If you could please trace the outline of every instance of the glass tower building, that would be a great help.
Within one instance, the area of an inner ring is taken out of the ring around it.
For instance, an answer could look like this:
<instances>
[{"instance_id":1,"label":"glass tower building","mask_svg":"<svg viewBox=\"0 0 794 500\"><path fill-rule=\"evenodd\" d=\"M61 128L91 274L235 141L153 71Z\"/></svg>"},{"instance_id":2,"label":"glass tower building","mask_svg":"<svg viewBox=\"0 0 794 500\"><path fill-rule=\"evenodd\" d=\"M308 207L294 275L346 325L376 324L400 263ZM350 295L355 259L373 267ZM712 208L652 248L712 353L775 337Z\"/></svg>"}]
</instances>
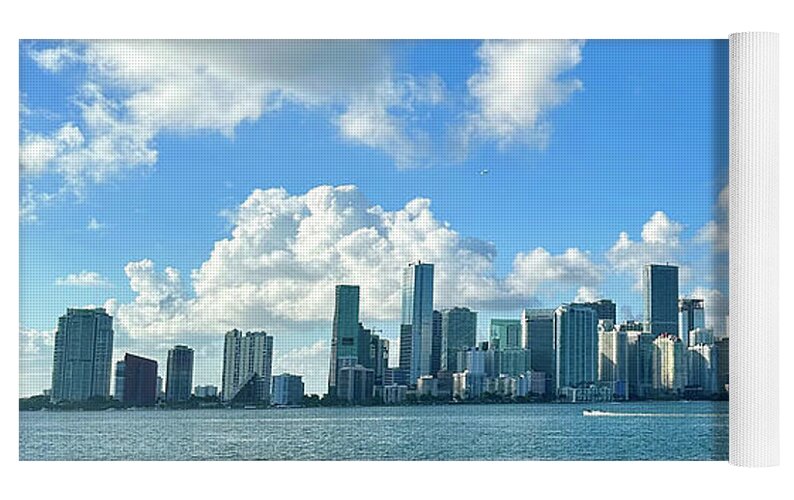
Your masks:
<instances>
[{"instance_id":1,"label":"glass tower building","mask_svg":"<svg viewBox=\"0 0 794 500\"><path fill-rule=\"evenodd\" d=\"M328 391L329 395L335 395L339 370L344 365L356 364L359 360L359 355L365 351L364 346L359 345L365 336L363 329L359 322L360 287L349 285L337 285L335 289L335 306L332 330L331 357L330 361ZM340 364L340 360L349 360ZM366 349L370 349L367 344Z\"/></svg>"},{"instance_id":2,"label":"glass tower building","mask_svg":"<svg viewBox=\"0 0 794 500\"><path fill-rule=\"evenodd\" d=\"M458 365L458 354L476 346L477 313L466 308L456 307L451 309L446 309L441 312L442 347L441 360L441 369L445 371L454 372L464 371L464 368Z\"/></svg>"},{"instance_id":3,"label":"glass tower building","mask_svg":"<svg viewBox=\"0 0 794 500\"><path fill-rule=\"evenodd\" d=\"M183 345L178 345L168 351L166 382L166 400L170 402L179 402L189 400L192 392L193 367L194 353L193 349Z\"/></svg>"},{"instance_id":4,"label":"glass tower building","mask_svg":"<svg viewBox=\"0 0 794 500\"><path fill-rule=\"evenodd\" d=\"M83 401L94 398L108 398L110 394L110 382L112 366L113 337L112 318L104 308L86 309L77 309L69 308L66 315L59 317L55 338L54 348L51 398L53 402L64 401Z\"/></svg>"},{"instance_id":5,"label":"glass tower building","mask_svg":"<svg viewBox=\"0 0 794 500\"><path fill-rule=\"evenodd\" d=\"M434 265L418 261L410 263L404 271L402 285L402 306L401 335L404 330L410 331L410 344L401 340L400 345L401 349L410 345L410 355L405 352L406 360L410 359L409 374L409 380L412 386L420 376L432 374L433 334L433 303ZM400 358L403 359L404 353L400 352Z\"/></svg>"},{"instance_id":6,"label":"glass tower building","mask_svg":"<svg viewBox=\"0 0 794 500\"><path fill-rule=\"evenodd\" d=\"M677 335L679 331L678 322L678 267L669 265L648 264L643 267L643 286L645 321L645 327L647 331L655 335L666 333Z\"/></svg>"},{"instance_id":7,"label":"glass tower building","mask_svg":"<svg viewBox=\"0 0 794 500\"><path fill-rule=\"evenodd\" d=\"M597 382L598 335L598 320L596 311L590 307L580 304L561 305L554 313L554 346L556 354L556 385L558 393L563 387L576 387Z\"/></svg>"}]
</instances>

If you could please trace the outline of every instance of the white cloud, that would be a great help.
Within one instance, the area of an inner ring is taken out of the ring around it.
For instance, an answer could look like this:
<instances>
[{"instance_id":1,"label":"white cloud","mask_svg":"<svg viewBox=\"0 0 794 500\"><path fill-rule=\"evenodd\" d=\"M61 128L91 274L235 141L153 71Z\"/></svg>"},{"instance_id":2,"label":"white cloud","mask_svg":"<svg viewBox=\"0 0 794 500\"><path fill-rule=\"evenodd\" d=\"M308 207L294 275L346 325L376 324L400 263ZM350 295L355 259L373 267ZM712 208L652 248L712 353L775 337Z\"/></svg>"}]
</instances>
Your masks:
<instances>
[{"instance_id":1,"label":"white cloud","mask_svg":"<svg viewBox=\"0 0 794 500\"><path fill-rule=\"evenodd\" d=\"M273 365L273 374L290 373L304 376L305 389L307 394L324 394L327 388L327 379L330 355L330 342L326 340L319 340L310 345L291 349L279 355L277 350Z\"/></svg>"},{"instance_id":2,"label":"white cloud","mask_svg":"<svg viewBox=\"0 0 794 500\"><path fill-rule=\"evenodd\" d=\"M683 230L683 225L671 219L662 211L656 211L643 226L640 241L632 240L626 232L621 232L619 238L606 255L614 270L620 273L630 273L636 277L635 288L641 287L641 278L643 266L650 263L677 263L682 253L681 234ZM689 273L687 266L679 264L685 281Z\"/></svg>"},{"instance_id":3,"label":"white cloud","mask_svg":"<svg viewBox=\"0 0 794 500\"><path fill-rule=\"evenodd\" d=\"M580 287L577 292L574 302L581 303L594 302L600 299L602 297L595 288L589 287Z\"/></svg>"},{"instance_id":4,"label":"white cloud","mask_svg":"<svg viewBox=\"0 0 794 500\"><path fill-rule=\"evenodd\" d=\"M20 146L20 169L23 174L38 174L44 172L50 163L61 156L81 147L85 140L79 128L72 123L66 123L61 128L49 135L31 134L25 137Z\"/></svg>"},{"instance_id":5,"label":"white cloud","mask_svg":"<svg viewBox=\"0 0 794 500\"><path fill-rule=\"evenodd\" d=\"M588 285L588 289L602 280L602 270L593 263L590 257L587 253L575 248L571 248L559 255L554 255L542 248L538 248L528 254L520 253L516 255L513 264L513 270L507 279L507 285L513 293L528 296L534 295L542 285L548 284L554 287L565 286Z\"/></svg>"},{"instance_id":6,"label":"white cloud","mask_svg":"<svg viewBox=\"0 0 794 500\"><path fill-rule=\"evenodd\" d=\"M106 224L100 223L96 218L92 217L89 222L86 228L89 230L96 231L100 230L106 227Z\"/></svg>"},{"instance_id":7,"label":"white cloud","mask_svg":"<svg viewBox=\"0 0 794 500\"><path fill-rule=\"evenodd\" d=\"M470 116L468 127L469 133L486 140L495 140L501 144L516 142L528 144L544 144L550 132L548 113L551 109L566 101L571 94L582 89L584 85L578 79L565 77L564 73L572 69L580 63L583 42L566 40L521 40L517 41L489 41L482 44L476 52L482 66L468 81L469 92L477 104L477 111Z\"/></svg>"},{"instance_id":8,"label":"white cloud","mask_svg":"<svg viewBox=\"0 0 794 500\"><path fill-rule=\"evenodd\" d=\"M448 147L461 157L470 138L532 144L549 135L548 111L582 86L578 80L565 78L563 73L579 64L582 42L556 41L484 42L477 52L481 67L468 83L470 95L455 100L464 107L440 114L453 121L445 124L434 112L449 100L445 84L437 75L421 76L395 74L386 44L378 41L244 40L233 41L193 40L107 40L68 43L58 47L29 51L31 58L42 68L57 73L68 63L80 64L87 77L73 103L81 115L77 124L66 123L54 133L27 132L21 140L20 166L22 174L35 175L47 171L59 172L70 189L80 194L86 184L104 181L125 170L153 166L159 158L155 140L162 131L183 134L214 132L231 137L240 124L254 121L287 103L322 109L337 125L343 138L386 152L400 167L437 163ZM453 148L436 137L438 129L464 130ZM476 110L466 115L465 107L473 102Z\"/></svg>"},{"instance_id":9,"label":"white cloud","mask_svg":"<svg viewBox=\"0 0 794 500\"><path fill-rule=\"evenodd\" d=\"M334 286L342 282L362 286L362 315L365 320L393 320L399 317L402 271L408 262L418 259L435 264L435 306L467 305L474 308L507 303L527 303L545 286L578 288L599 281L601 274L586 253L573 248L558 256L541 249L519 255L509 276L503 280L494 276L493 263L495 252L492 244L464 237L434 216L428 199L417 198L392 213L370 203L355 186L319 186L302 195L291 195L282 189L255 190L237 210L231 236L216 243L208 260L191 273L192 293L188 294L177 271L169 268L159 273L151 261L131 262L125 269L136 297L133 302L117 305L117 323L134 337L157 336L171 338L190 332L222 332L234 327L245 329L264 328L269 331L287 333L297 326L327 325L333 314Z\"/></svg>"},{"instance_id":10,"label":"white cloud","mask_svg":"<svg viewBox=\"0 0 794 500\"><path fill-rule=\"evenodd\" d=\"M713 328L715 336L721 337L727 334L728 299L720 290L698 287L690 294L690 298L698 298L704 300L704 307L706 323L707 327Z\"/></svg>"},{"instance_id":11,"label":"white cloud","mask_svg":"<svg viewBox=\"0 0 794 500\"><path fill-rule=\"evenodd\" d=\"M727 223L720 223L713 220L707 223L706 225L699 229L695 237L694 241L699 244L710 245L713 251L718 252L724 252L728 250L729 243Z\"/></svg>"},{"instance_id":12,"label":"white cloud","mask_svg":"<svg viewBox=\"0 0 794 500\"><path fill-rule=\"evenodd\" d=\"M21 356L29 356L36 355L41 353L48 354L54 343L55 330L39 330L20 326L19 333L19 347Z\"/></svg>"},{"instance_id":13,"label":"white cloud","mask_svg":"<svg viewBox=\"0 0 794 500\"><path fill-rule=\"evenodd\" d=\"M68 63L77 60L79 56L72 47L66 45L30 52L31 58L43 69L53 72L58 72Z\"/></svg>"},{"instance_id":14,"label":"white cloud","mask_svg":"<svg viewBox=\"0 0 794 500\"><path fill-rule=\"evenodd\" d=\"M76 274L70 274L64 277L58 277L56 280L56 285L61 286L99 287L108 287L111 285L109 281L97 272L87 271L83 271Z\"/></svg>"},{"instance_id":15,"label":"white cloud","mask_svg":"<svg viewBox=\"0 0 794 500\"><path fill-rule=\"evenodd\" d=\"M19 207L20 222L25 223L34 223L38 221L38 212L42 206L52 201L57 196L54 194L44 193L35 191L32 186L28 186L25 192L20 194L20 209Z\"/></svg>"}]
</instances>

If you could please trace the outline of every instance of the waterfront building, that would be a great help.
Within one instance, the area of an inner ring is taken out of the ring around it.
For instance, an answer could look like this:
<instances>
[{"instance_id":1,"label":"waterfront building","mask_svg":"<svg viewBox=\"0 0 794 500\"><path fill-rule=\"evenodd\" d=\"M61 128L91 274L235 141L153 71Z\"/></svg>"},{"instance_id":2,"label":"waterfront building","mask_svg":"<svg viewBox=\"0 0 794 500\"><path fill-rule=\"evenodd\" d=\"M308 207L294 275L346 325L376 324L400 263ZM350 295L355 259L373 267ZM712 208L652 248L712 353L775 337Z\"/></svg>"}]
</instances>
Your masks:
<instances>
[{"instance_id":1,"label":"waterfront building","mask_svg":"<svg viewBox=\"0 0 794 500\"><path fill-rule=\"evenodd\" d=\"M435 310L433 312L432 335L433 340L432 344L431 365L431 374L435 374L441 370L442 366L441 362L442 358L443 339L442 332L442 312Z\"/></svg>"},{"instance_id":2,"label":"waterfront building","mask_svg":"<svg viewBox=\"0 0 794 500\"><path fill-rule=\"evenodd\" d=\"M495 350L518 349L523 348L522 339L521 321L514 319L491 319L490 323L489 340L491 345Z\"/></svg>"},{"instance_id":3,"label":"waterfront building","mask_svg":"<svg viewBox=\"0 0 794 500\"><path fill-rule=\"evenodd\" d=\"M418 398L425 397L434 397L434 398L438 396L438 380L434 376L430 375L422 375L417 380L416 395Z\"/></svg>"},{"instance_id":4,"label":"waterfront building","mask_svg":"<svg viewBox=\"0 0 794 500\"><path fill-rule=\"evenodd\" d=\"M598 341L598 320L595 310L581 304L565 304L556 309L554 313L554 348L556 355L556 387L558 392L565 387L577 387L594 383L597 379Z\"/></svg>"},{"instance_id":5,"label":"waterfront building","mask_svg":"<svg viewBox=\"0 0 794 500\"><path fill-rule=\"evenodd\" d=\"M517 376L531 370L531 353L530 349L512 348L494 350L490 350L486 355L487 360L487 354L492 354L495 359L495 367L493 371L495 375L504 375Z\"/></svg>"},{"instance_id":6,"label":"waterfront building","mask_svg":"<svg viewBox=\"0 0 794 500\"><path fill-rule=\"evenodd\" d=\"M339 369L336 390L336 397L352 403L363 403L371 400L374 395L374 370L365 367L359 364L352 366L344 366Z\"/></svg>"},{"instance_id":7,"label":"waterfront building","mask_svg":"<svg viewBox=\"0 0 794 500\"><path fill-rule=\"evenodd\" d=\"M613 400L614 388L609 384L590 384L580 387L564 387L560 390L559 397L566 401L574 403L587 402L609 402Z\"/></svg>"},{"instance_id":8,"label":"waterfront building","mask_svg":"<svg viewBox=\"0 0 794 500\"><path fill-rule=\"evenodd\" d=\"M582 305L590 307L596 311L598 321L599 320L609 320L612 324L616 324L616 305L611 299L603 299L592 302L587 302Z\"/></svg>"},{"instance_id":9,"label":"waterfront building","mask_svg":"<svg viewBox=\"0 0 794 500\"><path fill-rule=\"evenodd\" d=\"M627 386L629 382L629 348L627 332L621 330L614 325L611 320L599 320L598 333L598 382L603 383L614 383L616 388L616 397L628 400L629 394Z\"/></svg>"},{"instance_id":10,"label":"waterfront building","mask_svg":"<svg viewBox=\"0 0 794 500\"><path fill-rule=\"evenodd\" d=\"M655 337L653 334L632 329L624 329L622 324L620 330L626 332L627 336L628 371L627 375L628 391L630 399L642 399L648 397L652 394L653 382L653 356L654 348L653 341Z\"/></svg>"},{"instance_id":11,"label":"waterfront building","mask_svg":"<svg viewBox=\"0 0 794 500\"><path fill-rule=\"evenodd\" d=\"M645 330L655 335L666 333L675 335L679 332L678 317L678 267L669 265L646 264L643 269L642 279L645 314Z\"/></svg>"},{"instance_id":12,"label":"waterfront building","mask_svg":"<svg viewBox=\"0 0 794 500\"><path fill-rule=\"evenodd\" d=\"M166 379L166 400L169 402L183 402L189 400L192 392L193 370L194 353L193 349L183 345L178 345L168 351Z\"/></svg>"},{"instance_id":13,"label":"waterfront building","mask_svg":"<svg viewBox=\"0 0 794 500\"><path fill-rule=\"evenodd\" d=\"M441 311L441 369L450 372L462 371L466 368L461 368L458 364L458 353L462 352L477 345L477 313L472 311L465 307L456 307Z\"/></svg>"},{"instance_id":14,"label":"waterfront building","mask_svg":"<svg viewBox=\"0 0 794 500\"><path fill-rule=\"evenodd\" d=\"M245 397L257 397L261 400L268 400L270 392L273 349L273 337L262 331L258 332L248 332L244 334L239 330L235 329L228 332L225 337L223 370L222 377L222 400L227 401L232 401L240 390L247 385ZM241 400L246 398L241 396Z\"/></svg>"},{"instance_id":15,"label":"waterfront building","mask_svg":"<svg viewBox=\"0 0 794 500\"><path fill-rule=\"evenodd\" d=\"M453 397L460 400L480 398L485 390L485 375L481 373L474 373L467 370L453 374Z\"/></svg>"},{"instance_id":16,"label":"waterfront building","mask_svg":"<svg viewBox=\"0 0 794 500\"><path fill-rule=\"evenodd\" d=\"M391 385L403 385L407 386L411 384L409 384L409 371L398 368L386 368L384 376L384 386Z\"/></svg>"},{"instance_id":17,"label":"waterfront building","mask_svg":"<svg viewBox=\"0 0 794 500\"><path fill-rule=\"evenodd\" d=\"M162 377L158 375L156 379L157 391L157 397L158 401L160 400L164 400L165 398L165 394L163 390L164 385L164 381Z\"/></svg>"},{"instance_id":18,"label":"waterfront building","mask_svg":"<svg viewBox=\"0 0 794 500\"><path fill-rule=\"evenodd\" d=\"M403 403L406 398L408 388L406 385L391 384L387 385L384 385L381 392L383 404L394 405Z\"/></svg>"},{"instance_id":19,"label":"waterfront building","mask_svg":"<svg viewBox=\"0 0 794 500\"><path fill-rule=\"evenodd\" d=\"M533 371L545 372L547 378L546 390L550 393L556 389L556 354L554 348L554 318L555 314L553 309L523 309L520 320L522 332L522 348L530 350L530 366Z\"/></svg>"},{"instance_id":20,"label":"waterfront building","mask_svg":"<svg viewBox=\"0 0 794 500\"><path fill-rule=\"evenodd\" d=\"M124 386L122 402L128 405L137 406L152 406L156 403L157 397L157 375L158 363L154 360L149 359L127 353L124 359Z\"/></svg>"},{"instance_id":21,"label":"waterfront building","mask_svg":"<svg viewBox=\"0 0 794 500\"><path fill-rule=\"evenodd\" d=\"M110 395L110 383L112 364L113 338L113 319L104 308L84 309L68 308L66 315L59 317L54 344L51 400L55 402L64 401L83 401L95 398L107 399Z\"/></svg>"},{"instance_id":22,"label":"waterfront building","mask_svg":"<svg viewBox=\"0 0 794 500\"><path fill-rule=\"evenodd\" d=\"M717 364L716 385L717 383L716 392L719 394L727 394L729 386L729 339L727 336L716 341L714 345L716 353Z\"/></svg>"},{"instance_id":23,"label":"waterfront building","mask_svg":"<svg viewBox=\"0 0 794 500\"><path fill-rule=\"evenodd\" d=\"M421 375L432 374L433 336L433 304L434 266L420 261L410 263L404 271L402 283L402 308L400 350L400 367L409 371L409 378L414 384Z\"/></svg>"},{"instance_id":24,"label":"waterfront building","mask_svg":"<svg viewBox=\"0 0 794 500\"><path fill-rule=\"evenodd\" d=\"M697 329L706 329L705 320L704 301L701 299L693 299L681 298L678 303L679 319L679 326L678 333L683 343L685 348L696 343L690 342L690 331Z\"/></svg>"},{"instance_id":25,"label":"waterfront building","mask_svg":"<svg viewBox=\"0 0 794 500\"><path fill-rule=\"evenodd\" d=\"M273 377L273 396L272 403L277 406L298 406L303 404L304 386L302 376L285 373Z\"/></svg>"},{"instance_id":26,"label":"waterfront building","mask_svg":"<svg viewBox=\"0 0 794 500\"><path fill-rule=\"evenodd\" d=\"M381 337L380 335L373 333L370 337L370 356L369 354L370 363L368 367L374 369L375 385L380 386L384 385L389 360L390 344L389 340Z\"/></svg>"},{"instance_id":27,"label":"waterfront building","mask_svg":"<svg viewBox=\"0 0 794 500\"><path fill-rule=\"evenodd\" d=\"M486 351L478 347L471 347L457 353L457 367L459 372L466 371L472 374L486 376Z\"/></svg>"},{"instance_id":28,"label":"waterfront building","mask_svg":"<svg viewBox=\"0 0 794 500\"><path fill-rule=\"evenodd\" d=\"M329 373L328 394L334 396L336 388L338 373L340 366L339 359L355 357L357 361L360 354L360 343L364 335L363 328L359 322L360 287L349 285L337 285L335 289L335 305L332 332L331 352Z\"/></svg>"},{"instance_id":29,"label":"waterfront building","mask_svg":"<svg viewBox=\"0 0 794 500\"><path fill-rule=\"evenodd\" d=\"M710 395L717 392L717 375L718 369L717 350L713 344L699 344L688 347L687 352L687 387L696 387L701 389L703 394Z\"/></svg>"},{"instance_id":30,"label":"waterfront building","mask_svg":"<svg viewBox=\"0 0 794 500\"><path fill-rule=\"evenodd\" d=\"M117 361L115 371L114 394L114 398L118 401L123 401L124 382L125 374L125 362L121 360Z\"/></svg>"},{"instance_id":31,"label":"waterfront building","mask_svg":"<svg viewBox=\"0 0 794 500\"><path fill-rule=\"evenodd\" d=\"M214 398L218 396L218 387L214 385L205 385L203 386L196 386L194 389L194 395L198 398Z\"/></svg>"},{"instance_id":32,"label":"waterfront building","mask_svg":"<svg viewBox=\"0 0 794 500\"><path fill-rule=\"evenodd\" d=\"M660 334L653 342L654 347L653 354L653 388L656 394L679 394L686 384L686 380L683 344L676 334Z\"/></svg>"}]
</instances>

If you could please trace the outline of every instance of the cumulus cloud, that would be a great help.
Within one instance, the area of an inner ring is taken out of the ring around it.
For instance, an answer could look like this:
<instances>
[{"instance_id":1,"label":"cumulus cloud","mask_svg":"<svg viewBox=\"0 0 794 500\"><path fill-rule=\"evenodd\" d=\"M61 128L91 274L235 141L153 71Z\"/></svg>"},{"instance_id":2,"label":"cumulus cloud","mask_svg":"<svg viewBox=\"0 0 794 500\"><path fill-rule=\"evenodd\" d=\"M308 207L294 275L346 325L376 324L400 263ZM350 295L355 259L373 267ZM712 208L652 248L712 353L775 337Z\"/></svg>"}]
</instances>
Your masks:
<instances>
[{"instance_id":1,"label":"cumulus cloud","mask_svg":"<svg viewBox=\"0 0 794 500\"><path fill-rule=\"evenodd\" d=\"M327 388L327 377L330 355L330 342L326 340L318 340L312 344L288 350L282 354L277 354L273 361L273 374L287 373L296 374L304 376L305 389L307 393L323 394Z\"/></svg>"},{"instance_id":2,"label":"cumulus cloud","mask_svg":"<svg viewBox=\"0 0 794 500\"><path fill-rule=\"evenodd\" d=\"M527 303L543 286L568 287L592 286L602 275L586 253L574 248L556 256L542 248L517 256L509 276L499 279L493 273L494 245L464 237L434 216L428 199L416 198L397 211L388 211L370 203L355 186L319 186L302 195L291 195L283 189L256 190L236 210L231 237L216 242L208 260L190 274L191 290L187 291L178 272L170 267L159 273L151 260L129 263L125 269L136 297L133 302L117 305L118 324L137 338L152 335L172 338L186 332L221 332L233 327L288 332L296 325L327 324L333 314L334 286L343 282L362 286L362 317L371 320L394 320L399 317L402 271L408 262L419 259L435 264L435 304L440 307L462 304L477 308L508 303Z\"/></svg>"},{"instance_id":3,"label":"cumulus cloud","mask_svg":"<svg viewBox=\"0 0 794 500\"><path fill-rule=\"evenodd\" d=\"M447 124L433 111L448 101L446 86L438 75L408 75L395 73L386 43L377 41L245 40L232 41L192 40L106 40L74 42L50 48L29 50L30 57L43 69L56 73L71 65L80 65L87 78L72 100L81 118L75 123L66 123L53 133L27 132L21 140L20 169L24 175L36 175L46 171L58 172L71 190L80 193L88 183L102 182L126 169L151 167L159 158L155 140L161 132L188 134L215 132L231 137L240 124L254 121L288 103L320 109L336 123L343 138L387 153L400 167L435 163L443 154L433 131L443 128L464 130L462 145L472 138L532 144L549 133L548 111L581 87L580 81L562 76L581 60L581 42L555 41L485 42L476 53L482 67L468 80L469 96L460 96L454 101L464 106L445 115L458 123ZM467 114L468 104L473 102L474 110ZM457 142L454 151L465 151Z\"/></svg>"},{"instance_id":4,"label":"cumulus cloud","mask_svg":"<svg viewBox=\"0 0 794 500\"><path fill-rule=\"evenodd\" d=\"M606 254L607 259L614 270L620 273L630 273L636 277L635 287L640 288L643 265L650 263L677 263L682 254L681 234L684 228L682 224L672 220L663 211L656 211L643 226L640 240L632 240L626 232L621 232L617 241ZM685 278L688 272L686 266L681 266L681 272Z\"/></svg>"},{"instance_id":5,"label":"cumulus cloud","mask_svg":"<svg viewBox=\"0 0 794 500\"><path fill-rule=\"evenodd\" d=\"M714 219L710 221L697 232L695 239L695 243L711 246L712 251L716 253L727 252L729 247L728 211L729 206L729 186L727 186L720 191L714 213Z\"/></svg>"},{"instance_id":6,"label":"cumulus cloud","mask_svg":"<svg viewBox=\"0 0 794 500\"><path fill-rule=\"evenodd\" d=\"M704 306L706 325L708 327L713 328L715 336L720 337L727 335L728 299L726 295L719 290L698 287L690 294L690 298L698 298L704 300Z\"/></svg>"},{"instance_id":7,"label":"cumulus cloud","mask_svg":"<svg viewBox=\"0 0 794 500\"><path fill-rule=\"evenodd\" d=\"M578 289L574 302L580 303L593 302L598 300L602 297L595 288L583 286Z\"/></svg>"},{"instance_id":8,"label":"cumulus cloud","mask_svg":"<svg viewBox=\"0 0 794 500\"><path fill-rule=\"evenodd\" d=\"M550 110L567 100L571 94L584 88L582 82L575 78L566 77L565 73L580 64L583 42L566 40L517 40L513 41L489 41L482 44L476 52L481 64L479 71L468 80L468 90L478 106L476 112L470 115L467 125L468 133L475 137L486 140L494 140L503 145L515 142L529 144L544 144L552 129L547 117Z\"/></svg>"},{"instance_id":9,"label":"cumulus cloud","mask_svg":"<svg viewBox=\"0 0 794 500\"><path fill-rule=\"evenodd\" d=\"M109 281L99 273L91 271L81 271L80 273L72 274L62 277L58 277L56 280L56 285L61 286L97 287L107 287L111 286Z\"/></svg>"}]
</instances>

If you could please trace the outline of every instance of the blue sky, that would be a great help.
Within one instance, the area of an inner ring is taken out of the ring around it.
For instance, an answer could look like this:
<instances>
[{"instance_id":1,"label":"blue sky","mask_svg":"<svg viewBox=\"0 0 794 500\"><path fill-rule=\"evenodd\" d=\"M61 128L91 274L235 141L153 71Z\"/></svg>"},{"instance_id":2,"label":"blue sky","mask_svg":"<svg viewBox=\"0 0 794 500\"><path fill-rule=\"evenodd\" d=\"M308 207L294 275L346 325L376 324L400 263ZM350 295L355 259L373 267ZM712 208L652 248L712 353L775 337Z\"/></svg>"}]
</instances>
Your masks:
<instances>
[{"instance_id":1,"label":"blue sky","mask_svg":"<svg viewBox=\"0 0 794 500\"><path fill-rule=\"evenodd\" d=\"M719 201L727 182L727 41L592 41L537 42L428 41L311 43L293 42L21 42L20 47L20 291L20 394L33 394L49 386L52 329L67 306L107 305L116 318L116 360L128 351L163 361L168 347L180 342L197 347L195 383L220 383L221 337L227 326L263 329L276 335L276 368L305 374L310 392L321 392L327 372L333 282L362 284L364 321L397 339L394 281L409 257L436 261L443 275L436 293L436 306L468 305L480 313L479 335L485 338L490 317L514 317L522 306L553 306L578 298L613 297L622 320L642 314L636 278L644 261L671 261L682 266L681 294L706 297L711 325L723 331L726 302L725 210Z\"/></svg>"}]
</instances>

